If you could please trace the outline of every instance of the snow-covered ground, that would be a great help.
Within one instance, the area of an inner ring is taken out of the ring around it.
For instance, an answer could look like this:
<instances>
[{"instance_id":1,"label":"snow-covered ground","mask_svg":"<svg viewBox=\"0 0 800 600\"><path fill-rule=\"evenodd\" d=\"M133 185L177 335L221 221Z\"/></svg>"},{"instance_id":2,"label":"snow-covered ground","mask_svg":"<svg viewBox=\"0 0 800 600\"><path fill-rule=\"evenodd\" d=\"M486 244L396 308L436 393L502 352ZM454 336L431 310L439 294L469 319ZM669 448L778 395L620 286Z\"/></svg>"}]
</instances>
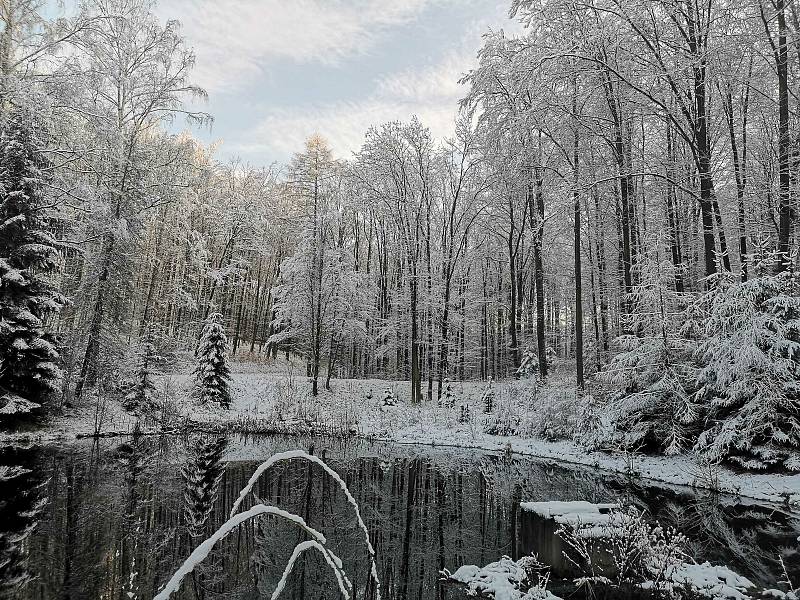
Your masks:
<instances>
[{"instance_id":1,"label":"snow-covered ground","mask_svg":"<svg viewBox=\"0 0 800 600\"><path fill-rule=\"evenodd\" d=\"M409 404L410 389L408 381L362 380L332 380L332 391L322 391L316 399L310 395L310 384L299 365L283 361L272 365L233 364L232 405L229 411L207 405L198 407L191 397L192 379L188 371L156 377L157 401L165 407L159 416L142 421L144 431L185 427L255 432L353 434L401 443L436 445L509 452L558 462L583 465L663 484L699 487L775 503L800 505L800 475L739 474L722 467L704 465L691 456L667 457L589 452L574 440L548 440L552 433L575 427L577 402L565 379L555 375L544 389L533 390L518 381L493 384L495 400L492 414L485 414L485 382L451 383L453 407L439 406L435 400L417 405ZM96 431L97 402L89 395L79 405L50 421L48 428L2 435L7 438L47 441L90 435ZM119 433L132 432L138 418L125 412L117 401L110 400L105 407L100 431ZM389 389L397 404L385 407L383 399ZM514 429L517 435L500 435Z\"/></svg>"}]
</instances>

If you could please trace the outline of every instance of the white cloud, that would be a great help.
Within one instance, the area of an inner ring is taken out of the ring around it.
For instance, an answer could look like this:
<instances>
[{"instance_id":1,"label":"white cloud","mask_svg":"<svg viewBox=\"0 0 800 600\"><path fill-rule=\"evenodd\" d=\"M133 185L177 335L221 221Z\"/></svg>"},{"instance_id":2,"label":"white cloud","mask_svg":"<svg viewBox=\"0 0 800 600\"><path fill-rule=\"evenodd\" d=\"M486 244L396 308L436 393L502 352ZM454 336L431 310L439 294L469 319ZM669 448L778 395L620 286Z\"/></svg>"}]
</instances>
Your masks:
<instances>
[{"instance_id":1,"label":"white cloud","mask_svg":"<svg viewBox=\"0 0 800 600\"><path fill-rule=\"evenodd\" d=\"M264 66L275 60L336 64L346 57L362 54L372 48L386 29L412 21L434 0L165 0L157 7L161 18L177 18L182 22L184 35L197 54L195 81L211 92L234 92L262 74Z\"/></svg>"},{"instance_id":2,"label":"white cloud","mask_svg":"<svg viewBox=\"0 0 800 600\"><path fill-rule=\"evenodd\" d=\"M385 75L376 81L373 92L364 99L320 104L306 103L300 106L268 108L254 128L232 144L225 144L224 153L246 156L288 157L303 147L305 141L311 134L318 133L327 139L336 156L347 159L362 146L367 129L372 125L379 125L394 120L407 121L415 114L435 137L440 139L453 134L459 101L467 94L467 87L459 83L462 76L477 64L477 50L481 43L481 34L486 31L492 18L503 17L503 8L483 20L473 23L468 32L437 60L417 68L410 68Z\"/></svg>"},{"instance_id":3,"label":"white cloud","mask_svg":"<svg viewBox=\"0 0 800 600\"><path fill-rule=\"evenodd\" d=\"M415 114L437 139L452 135L459 101L466 94L466 88L458 83L460 76L475 64L475 51L465 44L461 49L448 52L437 62L417 70L409 69L390 74L377 80L373 94L364 99L356 101L342 101L329 104L269 109L255 128L237 143L225 146L225 153L246 155L288 156L302 148L305 141L311 134L318 133L327 139L337 157L347 158L360 149L369 126L396 120L407 121Z\"/></svg>"},{"instance_id":4,"label":"white cloud","mask_svg":"<svg viewBox=\"0 0 800 600\"><path fill-rule=\"evenodd\" d=\"M450 39L449 49L419 65L389 73L374 81L372 91L359 97L346 96L330 102L315 101L313 84L294 106L252 102L248 103L253 126L232 136L224 135L221 154L255 161L284 160L303 147L305 141L312 133L319 133L328 140L337 156L347 158L360 149L368 127L395 120L406 121L416 114L438 139L452 134L459 100L468 92L458 81L476 62L476 53L481 44L481 36L489 26L515 28L506 18L508 0L221 0L161 0L167 3L162 10L183 19L190 42L197 44L199 82L217 95L227 88L231 99L253 93L253 88L265 86L256 82L265 66L277 61L312 62L334 64L348 57L376 50L380 36L391 27L408 23L434 4L462 11L469 4L472 18L466 25L461 21L457 29L450 23L421 22L420 26L433 26L443 41ZM245 91L240 88L252 81L254 86ZM347 69L358 69L356 63ZM347 93L346 87L337 91Z\"/></svg>"},{"instance_id":5,"label":"white cloud","mask_svg":"<svg viewBox=\"0 0 800 600\"><path fill-rule=\"evenodd\" d=\"M408 101L424 102L436 99L457 102L466 92L465 87L457 82L462 75L470 69L476 62L474 49L462 49L460 52L452 51L448 53L437 63L418 70L409 69L386 76L378 81L378 92L381 96Z\"/></svg>"},{"instance_id":6,"label":"white cloud","mask_svg":"<svg viewBox=\"0 0 800 600\"><path fill-rule=\"evenodd\" d=\"M452 134L456 110L455 103L444 102L418 103L392 101L375 97L363 101L338 103L316 107L307 107L295 109L278 109L270 111L243 141L232 145L226 145L225 150L227 154L258 155L287 157L302 148L305 141L311 134L318 133L328 140L335 155L342 158L348 158L361 147L368 127L395 120L407 121L416 114L425 126L430 128L434 136L443 137Z\"/></svg>"}]
</instances>

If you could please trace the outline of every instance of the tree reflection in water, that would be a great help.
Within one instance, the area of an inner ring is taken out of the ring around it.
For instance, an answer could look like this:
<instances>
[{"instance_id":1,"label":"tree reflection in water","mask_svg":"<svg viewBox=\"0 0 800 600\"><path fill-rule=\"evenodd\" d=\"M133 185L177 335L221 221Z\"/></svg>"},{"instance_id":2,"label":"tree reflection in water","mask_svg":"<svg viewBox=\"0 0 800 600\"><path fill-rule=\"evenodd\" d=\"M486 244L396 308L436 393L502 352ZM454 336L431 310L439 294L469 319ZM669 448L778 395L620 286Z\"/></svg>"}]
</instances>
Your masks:
<instances>
[{"instance_id":1,"label":"tree reflection in water","mask_svg":"<svg viewBox=\"0 0 800 600\"><path fill-rule=\"evenodd\" d=\"M687 534L698 559L725 562L759 583L774 582L779 576L778 556L782 554L789 568L800 571L796 540L800 526L797 516L724 497L695 496L682 491L632 487L621 478L585 469L567 469L525 459L474 452L352 441L315 439L316 453L340 474L356 499L376 550L383 598L422 600L454 598L455 591L438 588L438 573L443 567L453 570L463 563L482 564L522 551L516 506L520 500L584 499L595 502L621 501L633 503ZM222 525L257 464L278 451L311 447L311 440L276 438L157 438L140 436L122 442L105 440L30 450L28 461L49 500L23 548L33 578L15 592L21 600L152 598L204 535ZM249 522L220 542L194 580L186 580L176 599L269 598L295 545L304 538L291 524L268 519ZM257 500L302 515L310 525L325 534L354 584L356 597L370 600L369 562L365 557L363 535L340 488L307 464L293 461L270 468L255 485L252 493ZM295 568L282 598L339 598L333 577L319 555L306 553ZM24 514L28 509L7 504L16 493L5 485L0 492L2 510ZM2 526L15 522L3 513Z\"/></svg>"}]
</instances>

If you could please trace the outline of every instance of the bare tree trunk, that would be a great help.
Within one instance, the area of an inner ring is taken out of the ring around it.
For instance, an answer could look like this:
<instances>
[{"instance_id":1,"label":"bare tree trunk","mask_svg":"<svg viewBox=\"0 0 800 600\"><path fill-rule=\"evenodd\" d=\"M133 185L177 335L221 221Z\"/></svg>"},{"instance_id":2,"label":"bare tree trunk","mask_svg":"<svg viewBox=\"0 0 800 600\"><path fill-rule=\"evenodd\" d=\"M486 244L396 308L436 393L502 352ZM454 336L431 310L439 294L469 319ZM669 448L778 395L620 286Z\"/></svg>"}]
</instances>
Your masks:
<instances>
[{"instance_id":1,"label":"bare tree trunk","mask_svg":"<svg viewBox=\"0 0 800 600\"><path fill-rule=\"evenodd\" d=\"M95 385L98 374L98 364L106 300L107 284L110 270L111 254L113 250L114 242L113 237L105 235L101 257L101 270L98 278L97 289L88 335L87 344L79 376L77 382L74 396L76 400L80 400L85 384Z\"/></svg>"},{"instance_id":2,"label":"bare tree trunk","mask_svg":"<svg viewBox=\"0 0 800 600\"><path fill-rule=\"evenodd\" d=\"M740 158L734 123L733 100L729 82L726 93L722 94L723 102L723 108L726 114L737 192L737 220L739 239L739 255L742 281L747 281L748 275L748 251L745 208L744 199L747 181L746 159L747 155L747 126L750 85L750 80L752 75L753 59L751 58L749 63L747 79L744 84L744 97L742 107L742 152Z\"/></svg>"},{"instance_id":3,"label":"bare tree trunk","mask_svg":"<svg viewBox=\"0 0 800 600\"><path fill-rule=\"evenodd\" d=\"M785 0L776 0L775 5L778 23L778 42L775 56L778 80L779 125L778 140L779 168L779 226L778 245L779 261L777 267L778 271L785 271L790 266L790 241L792 225L792 212L790 190L789 154L790 148L789 121L788 63L787 50L787 28L785 14Z\"/></svg>"},{"instance_id":4,"label":"bare tree trunk","mask_svg":"<svg viewBox=\"0 0 800 600\"><path fill-rule=\"evenodd\" d=\"M410 300L411 322L411 403L420 403L422 399L421 384L420 353L419 349L418 304L418 285L416 271L415 267L410 274L410 288L411 296Z\"/></svg>"},{"instance_id":5,"label":"bare tree trunk","mask_svg":"<svg viewBox=\"0 0 800 600\"><path fill-rule=\"evenodd\" d=\"M244 280L241 283L241 291L239 295L238 311L234 333L234 338L232 348L232 355L235 356L237 352L239 345L244 305L245 293L247 285L247 280L249 277L249 268L245 274ZM234 296L235 298L235 291Z\"/></svg>"},{"instance_id":6,"label":"bare tree trunk","mask_svg":"<svg viewBox=\"0 0 800 600\"><path fill-rule=\"evenodd\" d=\"M581 207L578 187L579 179L579 138L577 118L577 73L573 81L573 92L572 111L576 121L573 125L573 188L574 222L574 266L575 288L575 313L574 317L575 329L576 383L579 389L584 389L583 339L582 275L581 254Z\"/></svg>"},{"instance_id":7,"label":"bare tree trunk","mask_svg":"<svg viewBox=\"0 0 800 600\"><path fill-rule=\"evenodd\" d=\"M683 260L680 243L679 220L676 209L677 202L674 183L675 173L675 151L671 125L668 120L666 133L667 141L667 167L666 200L667 213L670 236L670 249L674 272L675 291L682 294L684 290L683 275Z\"/></svg>"},{"instance_id":8,"label":"bare tree trunk","mask_svg":"<svg viewBox=\"0 0 800 600\"><path fill-rule=\"evenodd\" d=\"M261 288L262 284L262 257L259 257L256 280L257 283L254 300L254 305L252 315L251 341L250 348L250 354L254 352L258 330L260 322Z\"/></svg>"}]
</instances>

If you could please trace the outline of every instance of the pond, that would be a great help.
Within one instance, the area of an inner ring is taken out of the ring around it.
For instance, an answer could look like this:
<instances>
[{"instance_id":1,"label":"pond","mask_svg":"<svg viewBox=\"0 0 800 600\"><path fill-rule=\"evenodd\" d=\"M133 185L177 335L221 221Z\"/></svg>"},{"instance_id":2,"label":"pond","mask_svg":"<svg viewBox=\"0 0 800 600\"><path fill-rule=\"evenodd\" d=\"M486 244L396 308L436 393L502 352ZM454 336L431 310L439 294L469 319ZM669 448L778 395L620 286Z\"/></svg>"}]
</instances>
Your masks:
<instances>
[{"instance_id":1,"label":"pond","mask_svg":"<svg viewBox=\"0 0 800 600\"><path fill-rule=\"evenodd\" d=\"M774 585L780 575L779 556L791 571L800 573L796 539L800 532L800 515L726 496L694 494L682 489L635 487L616 475L492 453L351 440L250 437L209 438L140 436L37 447L8 447L0 451L0 465L31 470L6 479L0 492L0 566L3 594L23 600L152 598L198 543L225 520L237 495L259 463L278 451L310 448L342 476L358 502L376 548L383 598L425 600L464 597L438 585L439 570L469 563L481 565L522 551L517 507L520 500L588 500L594 502L623 501L647 509L654 517L686 534L695 559L727 564L757 583ZM247 524L223 540L174 598L269 599L294 546L304 538L294 525L269 518ZM311 525L324 533L356 586L357 598L368 597L369 558L353 513L340 490L317 468L297 460L271 468L253 489L258 499L302 515ZM297 565L282 598L339 598L334 578L317 555L308 555ZM202 482L212 481L220 476L217 496L204 498Z\"/></svg>"}]
</instances>

